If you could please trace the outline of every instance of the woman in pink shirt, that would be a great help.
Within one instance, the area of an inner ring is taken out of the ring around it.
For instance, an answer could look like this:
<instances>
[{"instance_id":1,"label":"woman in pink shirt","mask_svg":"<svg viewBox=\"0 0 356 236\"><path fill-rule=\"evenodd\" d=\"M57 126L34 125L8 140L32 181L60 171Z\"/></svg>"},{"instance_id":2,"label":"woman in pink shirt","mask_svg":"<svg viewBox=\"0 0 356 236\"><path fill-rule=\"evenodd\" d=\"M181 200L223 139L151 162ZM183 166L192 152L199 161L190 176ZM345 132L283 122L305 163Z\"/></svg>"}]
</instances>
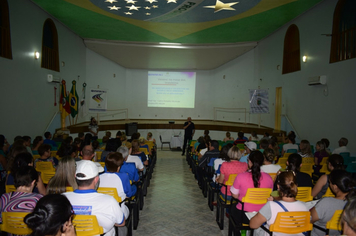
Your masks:
<instances>
[{"instance_id":1,"label":"woman in pink shirt","mask_svg":"<svg viewBox=\"0 0 356 236\"><path fill-rule=\"evenodd\" d=\"M264 156L259 150L251 152L249 156L248 163L250 170L244 173L239 174L236 178L233 185L230 189L233 197L241 201L246 194L248 188L269 188L273 189L273 181L269 174L261 172L260 168L263 164L264 160ZM232 207L231 216L235 222L245 223L248 224L249 220L241 209L243 208L239 202L236 207ZM262 208L264 204L254 204L244 203L244 211L249 212L258 211Z\"/></svg>"}]
</instances>

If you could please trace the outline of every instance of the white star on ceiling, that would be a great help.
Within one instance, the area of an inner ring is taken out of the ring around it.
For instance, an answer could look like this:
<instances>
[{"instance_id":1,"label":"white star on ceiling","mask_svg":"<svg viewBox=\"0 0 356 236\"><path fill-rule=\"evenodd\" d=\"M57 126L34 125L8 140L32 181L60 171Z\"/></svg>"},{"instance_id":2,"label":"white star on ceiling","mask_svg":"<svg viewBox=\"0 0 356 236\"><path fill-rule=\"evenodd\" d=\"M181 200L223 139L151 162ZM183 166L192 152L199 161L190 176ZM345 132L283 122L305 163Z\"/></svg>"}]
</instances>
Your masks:
<instances>
[{"instance_id":1,"label":"white star on ceiling","mask_svg":"<svg viewBox=\"0 0 356 236\"><path fill-rule=\"evenodd\" d=\"M112 6L109 6L107 7L111 9L109 10L117 10L121 8L122 7L116 7L115 5L111 7Z\"/></svg>"},{"instance_id":2,"label":"white star on ceiling","mask_svg":"<svg viewBox=\"0 0 356 236\"><path fill-rule=\"evenodd\" d=\"M144 13L147 15L151 15L151 13Z\"/></svg>"},{"instance_id":3,"label":"white star on ceiling","mask_svg":"<svg viewBox=\"0 0 356 236\"><path fill-rule=\"evenodd\" d=\"M128 10L134 10L138 11L138 8L142 8L138 6L139 7L137 7L133 5L131 6L125 6L130 9Z\"/></svg>"},{"instance_id":4,"label":"white star on ceiling","mask_svg":"<svg viewBox=\"0 0 356 236\"><path fill-rule=\"evenodd\" d=\"M147 6L145 8L146 10L150 10L151 8Z\"/></svg>"},{"instance_id":5,"label":"white star on ceiling","mask_svg":"<svg viewBox=\"0 0 356 236\"><path fill-rule=\"evenodd\" d=\"M123 12L127 15L132 15L134 13L128 12Z\"/></svg>"},{"instance_id":6,"label":"white star on ceiling","mask_svg":"<svg viewBox=\"0 0 356 236\"><path fill-rule=\"evenodd\" d=\"M144 1L148 2L152 4L154 2L158 2L155 0L146 0Z\"/></svg>"},{"instance_id":7,"label":"white star on ceiling","mask_svg":"<svg viewBox=\"0 0 356 236\"><path fill-rule=\"evenodd\" d=\"M108 2L112 4L113 3L118 1L116 0L105 0L105 2Z\"/></svg>"},{"instance_id":8,"label":"white star on ceiling","mask_svg":"<svg viewBox=\"0 0 356 236\"><path fill-rule=\"evenodd\" d=\"M216 5L210 6L204 6L204 8L212 8L214 9L214 13L218 12L222 10L236 10L230 6L232 6L240 2L224 3L219 0L216 0Z\"/></svg>"},{"instance_id":9,"label":"white star on ceiling","mask_svg":"<svg viewBox=\"0 0 356 236\"><path fill-rule=\"evenodd\" d=\"M176 0L167 0L167 3L177 3Z\"/></svg>"},{"instance_id":10,"label":"white star on ceiling","mask_svg":"<svg viewBox=\"0 0 356 236\"><path fill-rule=\"evenodd\" d=\"M126 4L134 4L138 1L130 0L125 0L126 2Z\"/></svg>"},{"instance_id":11,"label":"white star on ceiling","mask_svg":"<svg viewBox=\"0 0 356 236\"><path fill-rule=\"evenodd\" d=\"M151 6L154 8L158 8L158 6L156 5Z\"/></svg>"}]
</instances>

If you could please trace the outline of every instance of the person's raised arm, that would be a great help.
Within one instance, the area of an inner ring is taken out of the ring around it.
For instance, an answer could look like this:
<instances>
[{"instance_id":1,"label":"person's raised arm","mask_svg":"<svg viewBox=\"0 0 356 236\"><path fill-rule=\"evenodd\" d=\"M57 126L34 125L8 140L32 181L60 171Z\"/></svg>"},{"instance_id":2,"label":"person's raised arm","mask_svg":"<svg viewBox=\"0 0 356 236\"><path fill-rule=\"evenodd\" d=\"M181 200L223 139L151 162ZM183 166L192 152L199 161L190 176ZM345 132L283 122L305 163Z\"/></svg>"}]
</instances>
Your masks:
<instances>
[{"instance_id":1,"label":"person's raised arm","mask_svg":"<svg viewBox=\"0 0 356 236\"><path fill-rule=\"evenodd\" d=\"M250 219L250 223L249 224L250 228L255 229L259 228L263 223L267 221L267 220L263 215L258 212L255 216Z\"/></svg>"},{"instance_id":2,"label":"person's raised arm","mask_svg":"<svg viewBox=\"0 0 356 236\"><path fill-rule=\"evenodd\" d=\"M319 179L315 185L312 190L312 194L313 198L316 197L321 190L324 185L325 185L327 181L327 177L326 175L322 175Z\"/></svg>"}]
</instances>

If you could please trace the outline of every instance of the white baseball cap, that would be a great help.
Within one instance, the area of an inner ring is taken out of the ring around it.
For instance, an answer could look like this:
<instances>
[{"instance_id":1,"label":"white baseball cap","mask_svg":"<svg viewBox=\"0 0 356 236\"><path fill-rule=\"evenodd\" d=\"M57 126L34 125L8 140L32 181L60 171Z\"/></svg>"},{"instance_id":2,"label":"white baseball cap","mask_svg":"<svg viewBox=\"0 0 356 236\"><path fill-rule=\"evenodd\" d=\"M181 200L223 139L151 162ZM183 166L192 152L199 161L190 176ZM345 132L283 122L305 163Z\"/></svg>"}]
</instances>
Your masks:
<instances>
[{"instance_id":1,"label":"white baseball cap","mask_svg":"<svg viewBox=\"0 0 356 236\"><path fill-rule=\"evenodd\" d=\"M251 151L253 151L257 149L257 144L254 142L245 142L244 145L248 147Z\"/></svg>"},{"instance_id":2,"label":"white baseball cap","mask_svg":"<svg viewBox=\"0 0 356 236\"><path fill-rule=\"evenodd\" d=\"M99 175L99 173L104 171L104 168L99 164L101 163L96 163L92 161L87 160L77 161L76 176L76 178L79 180L87 180L95 177ZM83 177L78 177L77 174L82 174L85 176Z\"/></svg>"}]
</instances>

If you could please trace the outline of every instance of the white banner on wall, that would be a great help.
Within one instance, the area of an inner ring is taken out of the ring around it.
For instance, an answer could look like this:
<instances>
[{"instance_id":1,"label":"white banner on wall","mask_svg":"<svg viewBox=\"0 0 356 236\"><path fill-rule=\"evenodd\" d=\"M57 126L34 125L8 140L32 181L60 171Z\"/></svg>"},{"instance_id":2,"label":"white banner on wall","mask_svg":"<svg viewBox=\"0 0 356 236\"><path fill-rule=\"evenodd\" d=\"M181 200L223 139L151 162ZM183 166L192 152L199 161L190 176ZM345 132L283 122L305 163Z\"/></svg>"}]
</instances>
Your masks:
<instances>
[{"instance_id":1,"label":"white banner on wall","mask_svg":"<svg viewBox=\"0 0 356 236\"><path fill-rule=\"evenodd\" d=\"M89 96L89 111L92 112L106 112L107 108L107 89L90 89Z\"/></svg>"},{"instance_id":2,"label":"white banner on wall","mask_svg":"<svg viewBox=\"0 0 356 236\"><path fill-rule=\"evenodd\" d=\"M250 104L250 113L253 114L265 113L269 113L269 104L268 89L251 89L249 90L250 98L249 102Z\"/></svg>"}]
</instances>

